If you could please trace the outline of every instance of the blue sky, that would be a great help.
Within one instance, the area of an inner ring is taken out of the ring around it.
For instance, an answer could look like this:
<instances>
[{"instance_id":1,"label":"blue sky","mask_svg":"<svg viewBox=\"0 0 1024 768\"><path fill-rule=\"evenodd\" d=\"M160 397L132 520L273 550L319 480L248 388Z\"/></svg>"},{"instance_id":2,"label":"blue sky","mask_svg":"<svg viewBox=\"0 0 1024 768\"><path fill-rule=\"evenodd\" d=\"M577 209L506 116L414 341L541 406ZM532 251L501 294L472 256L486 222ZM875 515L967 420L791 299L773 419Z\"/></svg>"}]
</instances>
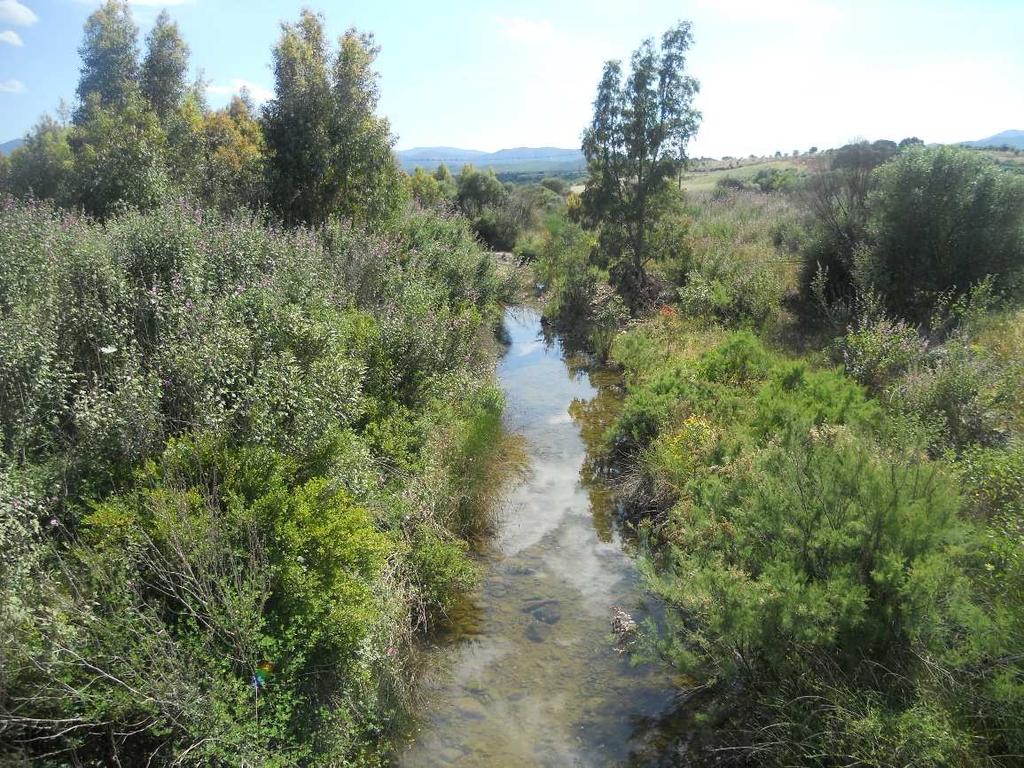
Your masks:
<instances>
[{"instance_id":1,"label":"blue sky","mask_svg":"<svg viewBox=\"0 0 1024 768\"><path fill-rule=\"evenodd\" d=\"M269 57L282 19L295 19L302 4L324 12L332 36L352 25L375 33L383 49L377 64L382 76L381 111L390 118L400 147L446 145L489 150L514 146L575 146L586 120L603 59L627 57L643 36L656 35L680 17L693 20L696 40L689 67L703 84L698 103L705 118L692 155L739 155L838 145L854 138L894 138L915 134L928 141L958 141L1024 125L1024 0L518 0L514 2L415 0L364 2L270 2L262 0L134 0L133 10L144 36L161 6L167 5L191 47L193 67L211 82L210 103L224 103L241 82L267 97L273 85ZM97 3L86 0L0 0L0 142L23 134L40 114L74 98L82 23Z\"/></svg>"}]
</instances>

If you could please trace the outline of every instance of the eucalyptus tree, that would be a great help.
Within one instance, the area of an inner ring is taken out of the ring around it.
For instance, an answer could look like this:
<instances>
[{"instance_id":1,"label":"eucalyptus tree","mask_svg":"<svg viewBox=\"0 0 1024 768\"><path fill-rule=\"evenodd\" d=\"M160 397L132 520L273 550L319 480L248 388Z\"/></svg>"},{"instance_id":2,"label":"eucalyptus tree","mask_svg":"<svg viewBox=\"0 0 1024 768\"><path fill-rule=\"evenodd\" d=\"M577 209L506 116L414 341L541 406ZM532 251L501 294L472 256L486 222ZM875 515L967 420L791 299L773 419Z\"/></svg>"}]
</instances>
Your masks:
<instances>
[{"instance_id":1,"label":"eucalyptus tree","mask_svg":"<svg viewBox=\"0 0 1024 768\"><path fill-rule=\"evenodd\" d=\"M379 50L372 37L350 29L339 39L337 52L333 51L326 37L322 17L306 9L297 24L284 24L280 40L274 50L275 96L264 108L264 126L270 158L270 192L273 205L287 223L321 224L334 214L365 223L384 219L400 200L403 187L392 152L394 140L387 120L376 115L379 93L373 63Z\"/></svg>"},{"instance_id":2,"label":"eucalyptus tree","mask_svg":"<svg viewBox=\"0 0 1024 768\"><path fill-rule=\"evenodd\" d=\"M631 57L629 75L625 76L620 61L606 62L594 102L593 120L583 135L583 150L588 163L589 179L582 197L584 219L600 230L599 251L615 285L634 306L643 300L648 284L646 266L654 254L650 243L655 226L673 199L672 183L685 167L687 145L697 131L701 117L693 103L700 84L686 72L687 55L693 41L690 22L682 21L664 33L658 46L652 38L644 41Z\"/></svg>"},{"instance_id":3,"label":"eucalyptus tree","mask_svg":"<svg viewBox=\"0 0 1024 768\"><path fill-rule=\"evenodd\" d=\"M177 24L173 21L164 9L159 15L146 41L146 52L141 69L141 90L151 107L164 123L181 104L187 89L185 77L188 66L189 50L181 35Z\"/></svg>"},{"instance_id":4,"label":"eucalyptus tree","mask_svg":"<svg viewBox=\"0 0 1024 768\"><path fill-rule=\"evenodd\" d=\"M76 122L84 121L86 111L91 107L118 108L126 106L139 87L138 32L127 3L123 0L108 0L88 17L84 29L84 38L79 50L82 62L77 93L82 106L76 115Z\"/></svg>"}]
</instances>

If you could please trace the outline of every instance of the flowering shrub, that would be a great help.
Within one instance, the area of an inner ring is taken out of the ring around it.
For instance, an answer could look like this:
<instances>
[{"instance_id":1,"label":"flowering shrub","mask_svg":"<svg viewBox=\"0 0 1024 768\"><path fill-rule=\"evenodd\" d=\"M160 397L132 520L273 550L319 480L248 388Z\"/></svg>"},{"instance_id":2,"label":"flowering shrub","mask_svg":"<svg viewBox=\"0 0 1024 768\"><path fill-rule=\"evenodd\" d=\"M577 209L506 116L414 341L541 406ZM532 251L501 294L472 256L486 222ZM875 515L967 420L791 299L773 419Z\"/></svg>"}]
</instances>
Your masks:
<instances>
[{"instance_id":1,"label":"flowering shrub","mask_svg":"<svg viewBox=\"0 0 1024 768\"><path fill-rule=\"evenodd\" d=\"M227 218L178 203L112 217L102 224L43 205L1 202L0 211L0 482L0 642L5 674L0 696L5 742L18 758L73 750L77 761L142 765L154 755L202 764L378 764L386 750L386 731L407 698L404 660L413 627L440 614L475 577L465 539L483 524L479 490L488 480L484 462L500 431L501 400L490 384L492 346L480 342L493 326L507 286L462 219L418 210L376 234L335 222L321 230L283 230L252 218Z\"/></svg>"}]
</instances>

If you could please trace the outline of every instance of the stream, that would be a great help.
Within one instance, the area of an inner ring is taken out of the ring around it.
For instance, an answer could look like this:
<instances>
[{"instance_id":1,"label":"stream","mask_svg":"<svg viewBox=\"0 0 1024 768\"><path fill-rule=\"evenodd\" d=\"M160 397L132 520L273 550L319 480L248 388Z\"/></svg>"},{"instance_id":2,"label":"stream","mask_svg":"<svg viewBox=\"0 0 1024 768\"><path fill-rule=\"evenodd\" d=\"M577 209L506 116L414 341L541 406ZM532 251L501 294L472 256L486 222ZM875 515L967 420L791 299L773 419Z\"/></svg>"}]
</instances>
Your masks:
<instances>
[{"instance_id":1,"label":"stream","mask_svg":"<svg viewBox=\"0 0 1024 768\"><path fill-rule=\"evenodd\" d=\"M603 428L600 394L595 382L599 374L579 371L570 366L559 341L545 342L538 312L521 308L507 311L504 324L511 343L497 372L507 400L506 429L523 437L530 466L524 478L506 490L493 539L480 559L485 578L465 611L453 618L453 628L428 648L416 731L397 763L406 768L433 766L599 766L648 765L645 755L660 718L671 710L674 689L666 672L655 665L634 665L617 648L610 620L617 605L640 620L646 615L645 597L626 544L613 522L609 495L583 471L587 457L584 436Z\"/></svg>"}]
</instances>

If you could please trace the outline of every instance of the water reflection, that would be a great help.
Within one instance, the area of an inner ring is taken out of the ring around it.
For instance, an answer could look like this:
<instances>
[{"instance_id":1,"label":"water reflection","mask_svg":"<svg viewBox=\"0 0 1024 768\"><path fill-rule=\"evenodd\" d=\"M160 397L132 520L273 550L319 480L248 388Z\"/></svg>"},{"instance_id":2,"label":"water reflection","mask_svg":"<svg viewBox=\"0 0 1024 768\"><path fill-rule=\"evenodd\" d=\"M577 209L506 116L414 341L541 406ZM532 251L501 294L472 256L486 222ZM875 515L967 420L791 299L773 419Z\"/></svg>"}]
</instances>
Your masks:
<instances>
[{"instance_id":1,"label":"water reflection","mask_svg":"<svg viewBox=\"0 0 1024 768\"><path fill-rule=\"evenodd\" d=\"M665 672L654 666L634 666L616 651L610 628L611 607L621 606L643 618L645 612L635 570L613 521L610 496L594 480L594 467L587 463L587 445L594 445L614 412L614 388L602 389L600 395L583 368L567 366L558 339L545 339L536 312L518 309L505 317L509 346L498 373L508 401L506 416L508 430L523 435L530 462L529 476L508 493L491 550L482 557L487 576L470 609L457 619L454 631L429 652L419 731L399 761L402 766L623 766L633 753L641 756L650 746L651 724L672 709L674 690Z\"/></svg>"}]
</instances>

